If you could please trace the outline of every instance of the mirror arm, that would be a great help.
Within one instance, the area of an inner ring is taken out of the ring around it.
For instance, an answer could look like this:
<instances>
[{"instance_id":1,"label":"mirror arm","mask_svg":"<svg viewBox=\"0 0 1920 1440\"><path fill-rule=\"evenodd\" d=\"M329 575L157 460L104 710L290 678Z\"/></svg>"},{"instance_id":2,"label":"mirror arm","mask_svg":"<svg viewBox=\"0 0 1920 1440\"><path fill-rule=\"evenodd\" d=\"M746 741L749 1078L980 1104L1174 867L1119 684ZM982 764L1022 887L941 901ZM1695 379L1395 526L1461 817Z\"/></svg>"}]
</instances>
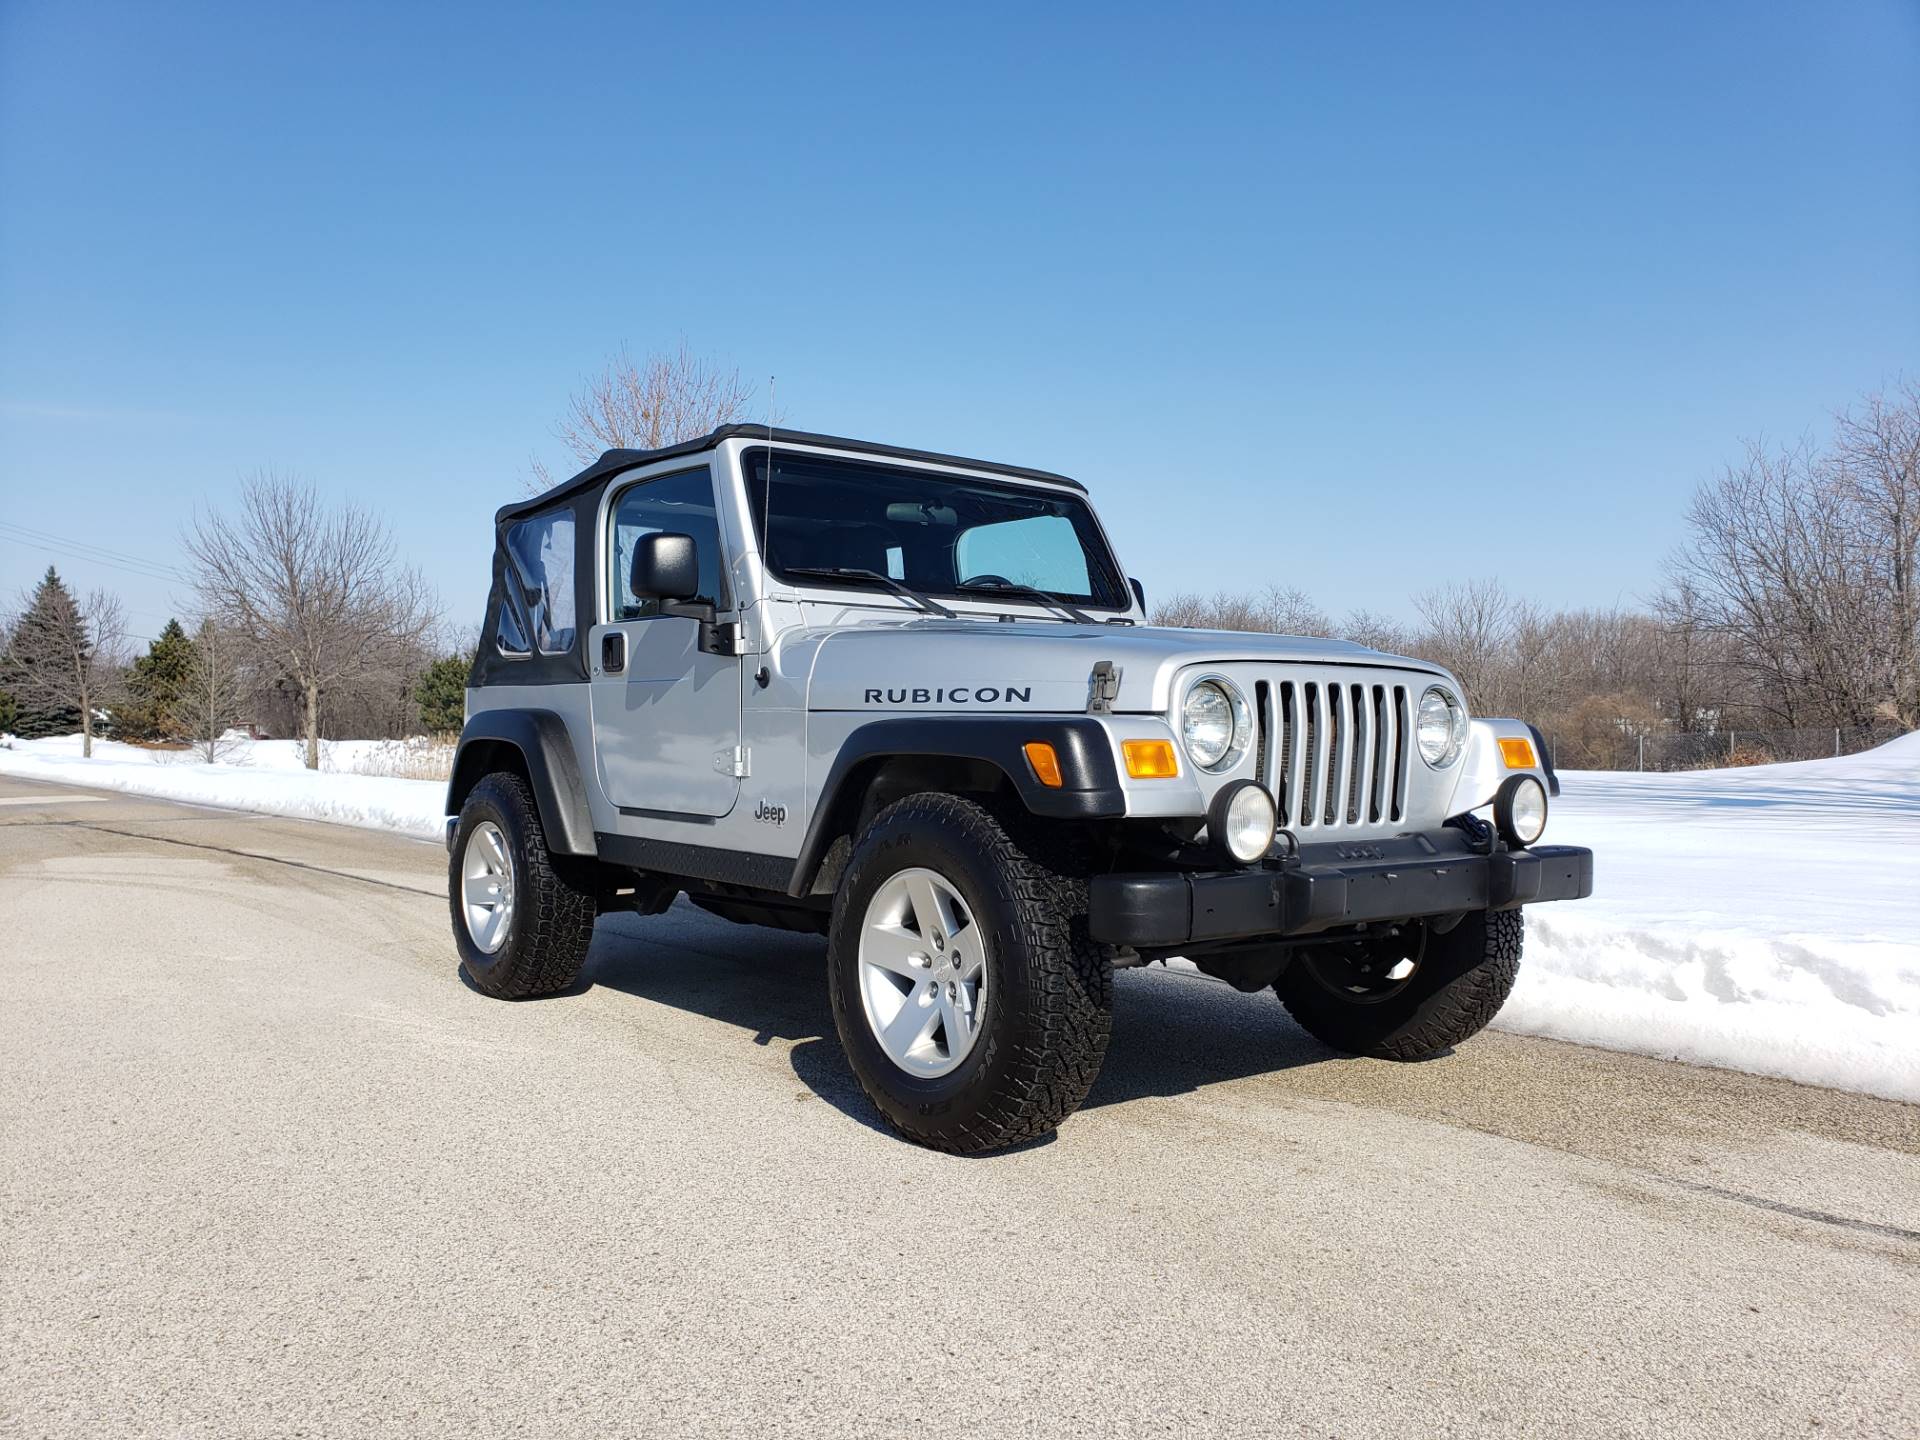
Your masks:
<instances>
[{"instance_id":1,"label":"mirror arm","mask_svg":"<svg viewBox=\"0 0 1920 1440\"><path fill-rule=\"evenodd\" d=\"M678 600L661 598L658 613L664 616L692 619L704 623L712 623L716 616L716 608L711 602L703 600Z\"/></svg>"}]
</instances>

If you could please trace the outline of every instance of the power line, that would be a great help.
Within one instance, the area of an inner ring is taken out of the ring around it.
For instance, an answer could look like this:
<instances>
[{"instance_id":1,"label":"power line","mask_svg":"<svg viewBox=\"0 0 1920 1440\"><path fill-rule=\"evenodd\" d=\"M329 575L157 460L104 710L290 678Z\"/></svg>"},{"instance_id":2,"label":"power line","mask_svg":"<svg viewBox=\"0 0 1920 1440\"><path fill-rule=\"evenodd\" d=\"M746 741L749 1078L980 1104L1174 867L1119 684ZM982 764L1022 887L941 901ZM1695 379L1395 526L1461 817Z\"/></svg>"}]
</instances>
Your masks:
<instances>
[{"instance_id":1,"label":"power line","mask_svg":"<svg viewBox=\"0 0 1920 1440\"><path fill-rule=\"evenodd\" d=\"M164 562L153 561L143 556L121 551L92 542L29 527L16 522L0 521L0 530L7 530L40 542L67 546L72 549L84 551L105 560L167 571L185 577L177 568Z\"/></svg>"},{"instance_id":2,"label":"power line","mask_svg":"<svg viewBox=\"0 0 1920 1440\"><path fill-rule=\"evenodd\" d=\"M191 583L189 577L177 570L163 569L156 566L131 564L80 551L67 546L33 538L25 538L10 532L15 528L0 522L0 539L27 549L49 552L73 561L104 566L150 579L182 584Z\"/></svg>"}]
</instances>

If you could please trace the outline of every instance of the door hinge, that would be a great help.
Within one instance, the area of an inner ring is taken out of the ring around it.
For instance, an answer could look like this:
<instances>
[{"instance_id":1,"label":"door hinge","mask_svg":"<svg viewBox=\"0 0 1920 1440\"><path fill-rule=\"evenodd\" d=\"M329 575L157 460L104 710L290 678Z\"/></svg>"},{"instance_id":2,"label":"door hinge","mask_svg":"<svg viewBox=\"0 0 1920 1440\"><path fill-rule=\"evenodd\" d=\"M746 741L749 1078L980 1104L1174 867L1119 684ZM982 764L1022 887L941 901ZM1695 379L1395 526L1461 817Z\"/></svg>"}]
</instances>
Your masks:
<instances>
[{"instance_id":1,"label":"door hinge","mask_svg":"<svg viewBox=\"0 0 1920 1440\"><path fill-rule=\"evenodd\" d=\"M697 644L702 652L716 655L731 656L741 654L740 639L740 628L737 622L704 622L700 625Z\"/></svg>"},{"instance_id":2,"label":"door hinge","mask_svg":"<svg viewBox=\"0 0 1920 1440\"><path fill-rule=\"evenodd\" d=\"M1113 703L1120 697L1120 672L1110 660L1103 659L1094 664L1090 677L1090 693L1087 714L1111 714Z\"/></svg>"},{"instance_id":3,"label":"door hinge","mask_svg":"<svg viewBox=\"0 0 1920 1440\"><path fill-rule=\"evenodd\" d=\"M730 775L736 778L743 778L750 775L750 753L747 747L733 747L716 753L714 760L714 768L718 773Z\"/></svg>"}]
</instances>

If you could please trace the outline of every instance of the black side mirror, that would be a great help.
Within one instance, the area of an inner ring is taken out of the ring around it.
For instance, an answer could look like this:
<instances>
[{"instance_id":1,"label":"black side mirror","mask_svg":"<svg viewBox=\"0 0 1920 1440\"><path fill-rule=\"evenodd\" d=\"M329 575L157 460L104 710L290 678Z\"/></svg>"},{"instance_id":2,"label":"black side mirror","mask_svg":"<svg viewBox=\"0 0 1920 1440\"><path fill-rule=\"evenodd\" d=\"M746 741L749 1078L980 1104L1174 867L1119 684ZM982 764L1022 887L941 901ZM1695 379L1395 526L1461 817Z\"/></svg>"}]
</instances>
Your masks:
<instances>
[{"instance_id":1,"label":"black side mirror","mask_svg":"<svg viewBox=\"0 0 1920 1440\"><path fill-rule=\"evenodd\" d=\"M1128 582L1133 594L1143 613L1147 611L1147 602L1145 590L1140 580L1130 577Z\"/></svg>"},{"instance_id":2,"label":"black side mirror","mask_svg":"<svg viewBox=\"0 0 1920 1440\"><path fill-rule=\"evenodd\" d=\"M696 543L689 535L672 532L660 532L644 536L638 541L633 555L630 582L631 589L636 598L675 601L692 599L699 592L699 564Z\"/></svg>"}]
</instances>

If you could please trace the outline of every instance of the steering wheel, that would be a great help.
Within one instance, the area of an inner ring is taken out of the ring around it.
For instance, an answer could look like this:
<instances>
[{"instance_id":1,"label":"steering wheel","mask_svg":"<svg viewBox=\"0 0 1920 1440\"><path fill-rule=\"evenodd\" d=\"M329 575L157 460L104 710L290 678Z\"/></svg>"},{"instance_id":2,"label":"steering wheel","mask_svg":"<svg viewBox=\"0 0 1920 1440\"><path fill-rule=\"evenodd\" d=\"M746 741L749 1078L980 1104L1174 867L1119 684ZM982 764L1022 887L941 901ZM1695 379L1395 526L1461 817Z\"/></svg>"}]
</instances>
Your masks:
<instances>
[{"instance_id":1,"label":"steering wheel","mask_svg":"<svg viewBox=\"0 0 1920 1440\"><path fill-rule=\"evenodd\" d=\"M959 582L957 588L964 590L968 589L1013 588L1014 582L998 574L988 573L973 576Z\"/></svg>"}]
</instances>

